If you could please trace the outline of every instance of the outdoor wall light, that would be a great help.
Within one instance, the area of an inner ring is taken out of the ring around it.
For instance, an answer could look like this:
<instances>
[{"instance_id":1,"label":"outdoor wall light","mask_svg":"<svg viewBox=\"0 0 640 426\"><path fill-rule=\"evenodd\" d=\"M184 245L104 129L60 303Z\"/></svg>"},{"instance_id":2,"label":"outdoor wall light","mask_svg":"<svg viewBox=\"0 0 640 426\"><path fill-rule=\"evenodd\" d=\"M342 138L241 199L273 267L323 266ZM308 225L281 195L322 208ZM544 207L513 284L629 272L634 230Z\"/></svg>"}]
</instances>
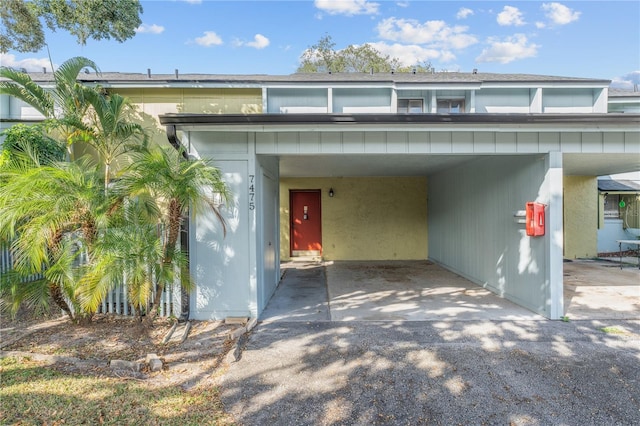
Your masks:
<instances>
[{"instance_id":1,"label":"outdoor wall light","mask_svg":"<svg viewBox=\"0 0 640 426\"><path fill-rule=\"evenodd\" d=\"M333 188L330 188L329 192L328 193L329 197L333 197L334 196L334 192Z\"/></svg>"}]
</instances>

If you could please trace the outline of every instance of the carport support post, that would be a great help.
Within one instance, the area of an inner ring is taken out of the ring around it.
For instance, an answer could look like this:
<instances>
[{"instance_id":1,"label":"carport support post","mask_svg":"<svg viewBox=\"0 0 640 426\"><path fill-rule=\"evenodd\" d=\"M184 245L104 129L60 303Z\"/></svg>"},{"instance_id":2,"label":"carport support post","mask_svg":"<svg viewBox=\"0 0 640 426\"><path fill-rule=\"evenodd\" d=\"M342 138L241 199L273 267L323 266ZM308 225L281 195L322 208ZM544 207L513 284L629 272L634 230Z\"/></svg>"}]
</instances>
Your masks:
<instances>
[{"instance_id":1,"label":"carport support post","mask_svg":"<svg viewBox=\"0 0 640 426\"><path fill-rule=\"evenodd\" d=\"M563 275L563 181L562 152L550 152L547 156L546 161L547 171L544 184L548 197L547 225L546 246L545 252L546 258L546 278L548 291L549 319L559 319L564 316Z\"/></svg>"}]
</instances>

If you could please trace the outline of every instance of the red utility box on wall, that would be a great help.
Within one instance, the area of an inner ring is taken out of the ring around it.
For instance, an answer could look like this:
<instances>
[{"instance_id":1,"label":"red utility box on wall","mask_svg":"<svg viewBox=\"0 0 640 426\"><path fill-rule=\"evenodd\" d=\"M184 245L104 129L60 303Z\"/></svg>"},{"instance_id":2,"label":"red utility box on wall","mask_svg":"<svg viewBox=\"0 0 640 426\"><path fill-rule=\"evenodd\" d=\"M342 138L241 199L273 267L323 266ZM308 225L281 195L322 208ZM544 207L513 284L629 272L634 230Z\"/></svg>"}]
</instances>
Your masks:
<instances>
[{"instance_id":1,"label":"red utility box on wall","mask_svg":"<svg viewBox=\"0 0 640 426\"><path fill-rule=\"evenodd\" d=\"M526 236L543 236L545 233L545 205L540 203L534 202L526 202Z\"/></svg>"}]
</instances>

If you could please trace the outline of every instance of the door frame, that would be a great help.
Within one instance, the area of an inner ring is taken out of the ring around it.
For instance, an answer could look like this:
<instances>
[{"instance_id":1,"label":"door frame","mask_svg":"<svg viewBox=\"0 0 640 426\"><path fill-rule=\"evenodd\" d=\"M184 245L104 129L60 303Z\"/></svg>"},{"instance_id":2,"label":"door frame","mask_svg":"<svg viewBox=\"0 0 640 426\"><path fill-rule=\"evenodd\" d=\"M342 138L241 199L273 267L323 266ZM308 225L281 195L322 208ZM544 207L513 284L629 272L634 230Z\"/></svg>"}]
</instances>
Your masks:
<instances>
[{"instance_id":1,"label":"door frame","mask_svg":"<svg viewBox=\"0 0 640 426\"><path fill-rule=\"evenodd\" d=\"M319 255L321 256L323 251L322 238L322 189L289 189L289 247L290 245L289 256L294 258L293 253L294 249L293 247L294 243L293 234L293 222L294 218L293 211L293 193L314 193L318 194L318 202L319 209L318 213L319 217L319 224L320 240L321 249Z\"/></svg>"}]
</instances>

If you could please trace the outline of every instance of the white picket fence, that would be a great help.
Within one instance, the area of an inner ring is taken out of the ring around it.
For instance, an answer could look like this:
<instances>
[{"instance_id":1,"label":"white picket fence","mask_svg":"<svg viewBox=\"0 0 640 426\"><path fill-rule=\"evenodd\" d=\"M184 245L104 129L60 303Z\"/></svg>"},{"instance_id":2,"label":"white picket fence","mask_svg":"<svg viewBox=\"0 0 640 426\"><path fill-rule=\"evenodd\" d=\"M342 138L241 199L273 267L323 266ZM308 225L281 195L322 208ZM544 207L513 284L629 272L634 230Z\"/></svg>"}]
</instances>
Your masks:
<instances>
[{"instance_id":1,"label":"white picket fence","mask_svg":"<svg viewBox=\"0 0 640 426\"><path fill-rule=\"evenodd\" d=\"M128 298L126 279L123 279L107 296L102 302L98 309L98 313L113 314L127 316L131 316L135 315L135 311ZM174 285L166 287L163 292L159 309L159 316L163 317L180 316L181 310L181 292L179 283L174 283ZM7 273L11 268L12 262L11 253L7 244L0 244L0 275ZM24 278L24 282L34 281L42 278L42 274L35 274L28 277ZM155 289L152 298L155 296Z\"/></svg>"},{"instance_id":2,"label":"white picket fence","mask_svg":"<svg viewBox=\"0 0 640 426\"><path fill-rule=\"evenodd\" d=\"M128 300L127 287L125 282L117 285L107 296L102 302L97 313L104 313L131 316L135 315L134 307ZM164 317L170 317L172 316L179 317L181 312L181 293L179 285L175 284L164 289L159 308L159 316ZM155 289L152 298L153 299L155 295Z\"/></svg>"}]
</instances>

